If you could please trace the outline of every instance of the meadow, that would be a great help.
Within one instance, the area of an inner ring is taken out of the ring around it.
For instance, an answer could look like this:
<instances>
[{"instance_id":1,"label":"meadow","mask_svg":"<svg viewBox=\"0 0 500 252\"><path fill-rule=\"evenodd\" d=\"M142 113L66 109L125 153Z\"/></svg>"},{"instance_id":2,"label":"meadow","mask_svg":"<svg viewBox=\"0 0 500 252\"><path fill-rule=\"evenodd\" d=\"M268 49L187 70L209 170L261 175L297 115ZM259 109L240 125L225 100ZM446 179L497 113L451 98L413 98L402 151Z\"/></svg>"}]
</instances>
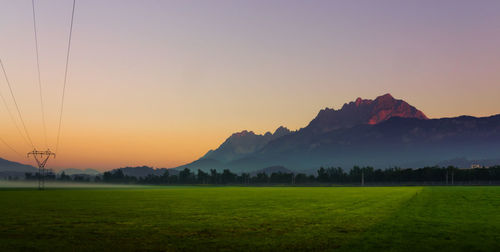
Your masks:
<instances>
[{"instance_id":1,"label":"meadow","mask_svg":"<svg viewBox=\"0 0 500 252\"><path fill-rule=\"evenodd\" d=\"M43 251L136 251L140 250L159 251L211 250L226 251L281 251L285 250L304 251L332 250L345 251L497 251L500 246L500 187L285 187L130 187L85 188L50 188L44 191L38 191L31 188L0 188L0 251L38 250Z\"/></svg>"}]
</instances>

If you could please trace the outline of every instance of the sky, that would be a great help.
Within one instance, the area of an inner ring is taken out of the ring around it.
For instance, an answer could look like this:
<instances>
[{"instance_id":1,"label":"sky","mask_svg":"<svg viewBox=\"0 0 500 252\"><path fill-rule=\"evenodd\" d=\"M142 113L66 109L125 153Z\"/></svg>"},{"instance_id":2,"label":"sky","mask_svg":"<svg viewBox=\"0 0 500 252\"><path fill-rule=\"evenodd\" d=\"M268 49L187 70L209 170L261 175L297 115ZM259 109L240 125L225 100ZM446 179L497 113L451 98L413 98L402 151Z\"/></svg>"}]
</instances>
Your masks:
<instances>
[{"instance_id":1,"label":"sky","mask_svg":"<svg viewBox=\"0 0 500 252\"><path fill-rule=\"evenodd\" d=\"M173 167L193 161L211 149L215 149L232 133L243 130L265 133L282 125L294 130L306 126L323 107L337 108L359 97L372 99L386 93L405 100L432 118L466 115L486 116L500 113L500 14L500 1L419 0L411 1L332 1L221 0L197 1L77 0L60 146L55 159L49 161L47 168L89 168L104 170L126 166L145 165L157 167ZM37 77L31 0L0 0L0 57L4 64L29 134L38 149L55 148L72 2L68 0L35 1L42 85L48 141L45 145ZM24 155L33 148L25 143L11 120L5 106L0 105L0 137L17 151L19 155L0 142L0 157L19 162L34 164ZM7 100L11 113L16 113L6 82L0 75L0 92Z\"/></svg>"}]
</instances>

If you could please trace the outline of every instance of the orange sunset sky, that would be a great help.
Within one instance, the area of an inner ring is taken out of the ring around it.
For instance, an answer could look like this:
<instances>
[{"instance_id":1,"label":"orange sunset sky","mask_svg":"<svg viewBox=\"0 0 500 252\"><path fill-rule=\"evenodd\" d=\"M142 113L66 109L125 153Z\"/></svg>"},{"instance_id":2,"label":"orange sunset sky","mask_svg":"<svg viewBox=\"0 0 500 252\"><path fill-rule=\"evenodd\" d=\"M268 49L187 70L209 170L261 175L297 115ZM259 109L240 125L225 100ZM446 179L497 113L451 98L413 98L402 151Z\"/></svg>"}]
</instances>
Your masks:
<instances>
[{"instance_id":1,"label":"orange sunset sky","mask_svg":"<svg viewBox=\"0 0 500 252\"><path fill-rule=\"evenodd\" d=\"M102 170L125 166L146 165L157 167L174 167L194 160L219 145L234 132L246 129L259 133L271 131L282 125L294 130L305 126L324 107L338 108L357 97L370 98L386 93L405 100L432 118L463 115L484 116L500 113L500 14L500 1L311 1L224 1L117 1L79 0L76 5L68 81L60 147L55 160L49 161L48 168L91 168ZM4 63L28 130L38 149L46 148L43 138L36 68L31 1L0 0L0 57ZM55 0L51 1L36 1L42 83L49 148L54 148L56 136L72 1ZM0 144L0 158L32 164L24 155L32 148L25 144L10 118L3 104L0 108L0 137L22 154L18 155L4 145ZM0 78L0 91L7 100L13 113L14 107L3 74Z\"/></svg>"}]
</instances>

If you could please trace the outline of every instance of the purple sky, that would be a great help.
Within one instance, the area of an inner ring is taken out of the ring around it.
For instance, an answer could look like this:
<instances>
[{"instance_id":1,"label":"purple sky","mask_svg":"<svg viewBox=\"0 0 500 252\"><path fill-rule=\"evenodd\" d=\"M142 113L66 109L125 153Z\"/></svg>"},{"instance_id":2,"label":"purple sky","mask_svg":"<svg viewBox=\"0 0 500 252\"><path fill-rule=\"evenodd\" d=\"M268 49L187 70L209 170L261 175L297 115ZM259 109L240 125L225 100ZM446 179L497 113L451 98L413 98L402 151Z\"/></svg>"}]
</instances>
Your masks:
<instances>
[{"instance_id":1,"label":"purple sky","mask_svg":"<svg viewBox=\"0 0 500 252\"><path fill-rule=\"evenodd\" d=\"M500 1L233 1L127 1L77 0L72 53L61 152L54 166L91 167L104 168L138 164L168 167L191 161L218 145L233 132L247 129L261 133L274 130L281 124L295 130L304 126L324 107L337 108L357 97L372 98L388 92L397 98L406 100L432 118L465 114L483 116L500 113ZM41 120L37 87L31 12L31 1L0 0L0 56L5 63L24 117L36 143L42 146ZM54 144L64 65L65 49L72 1L68 0L36 1L38 21L42 75L50 146ZM0 108L2 137L23 153L28 150L10 122L5 108ZM5 147L0 146L1 156L23 162ZM0 91L8 97L5 82L1 78Z\"/></svg>"}]
</instances>

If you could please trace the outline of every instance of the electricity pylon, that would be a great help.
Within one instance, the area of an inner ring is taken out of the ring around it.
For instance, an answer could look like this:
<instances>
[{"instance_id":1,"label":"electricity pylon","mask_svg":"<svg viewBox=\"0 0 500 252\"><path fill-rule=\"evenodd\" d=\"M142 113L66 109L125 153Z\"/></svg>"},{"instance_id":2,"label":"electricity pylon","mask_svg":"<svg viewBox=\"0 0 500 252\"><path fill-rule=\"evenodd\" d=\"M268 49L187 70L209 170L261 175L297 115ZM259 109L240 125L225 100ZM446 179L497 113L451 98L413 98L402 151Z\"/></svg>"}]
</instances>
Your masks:
<instances>
[{"instance_id":1,"label":"electricity pylon","mask_svg":"<svg viewBox=\"0 0 500 252\"><path fill-rule=\"evenodd\" d=\"M31 156L29 155L33 156L36 161L38 165L38 189L40 190L44 190L45 178L45 170L46 172L45 166L51 155L55 158L55 153L51 152L48 148L46 151L37 151L35 148L34 150L28 153L27 154L28 158Z\"/></svg>"}]
</instances>

